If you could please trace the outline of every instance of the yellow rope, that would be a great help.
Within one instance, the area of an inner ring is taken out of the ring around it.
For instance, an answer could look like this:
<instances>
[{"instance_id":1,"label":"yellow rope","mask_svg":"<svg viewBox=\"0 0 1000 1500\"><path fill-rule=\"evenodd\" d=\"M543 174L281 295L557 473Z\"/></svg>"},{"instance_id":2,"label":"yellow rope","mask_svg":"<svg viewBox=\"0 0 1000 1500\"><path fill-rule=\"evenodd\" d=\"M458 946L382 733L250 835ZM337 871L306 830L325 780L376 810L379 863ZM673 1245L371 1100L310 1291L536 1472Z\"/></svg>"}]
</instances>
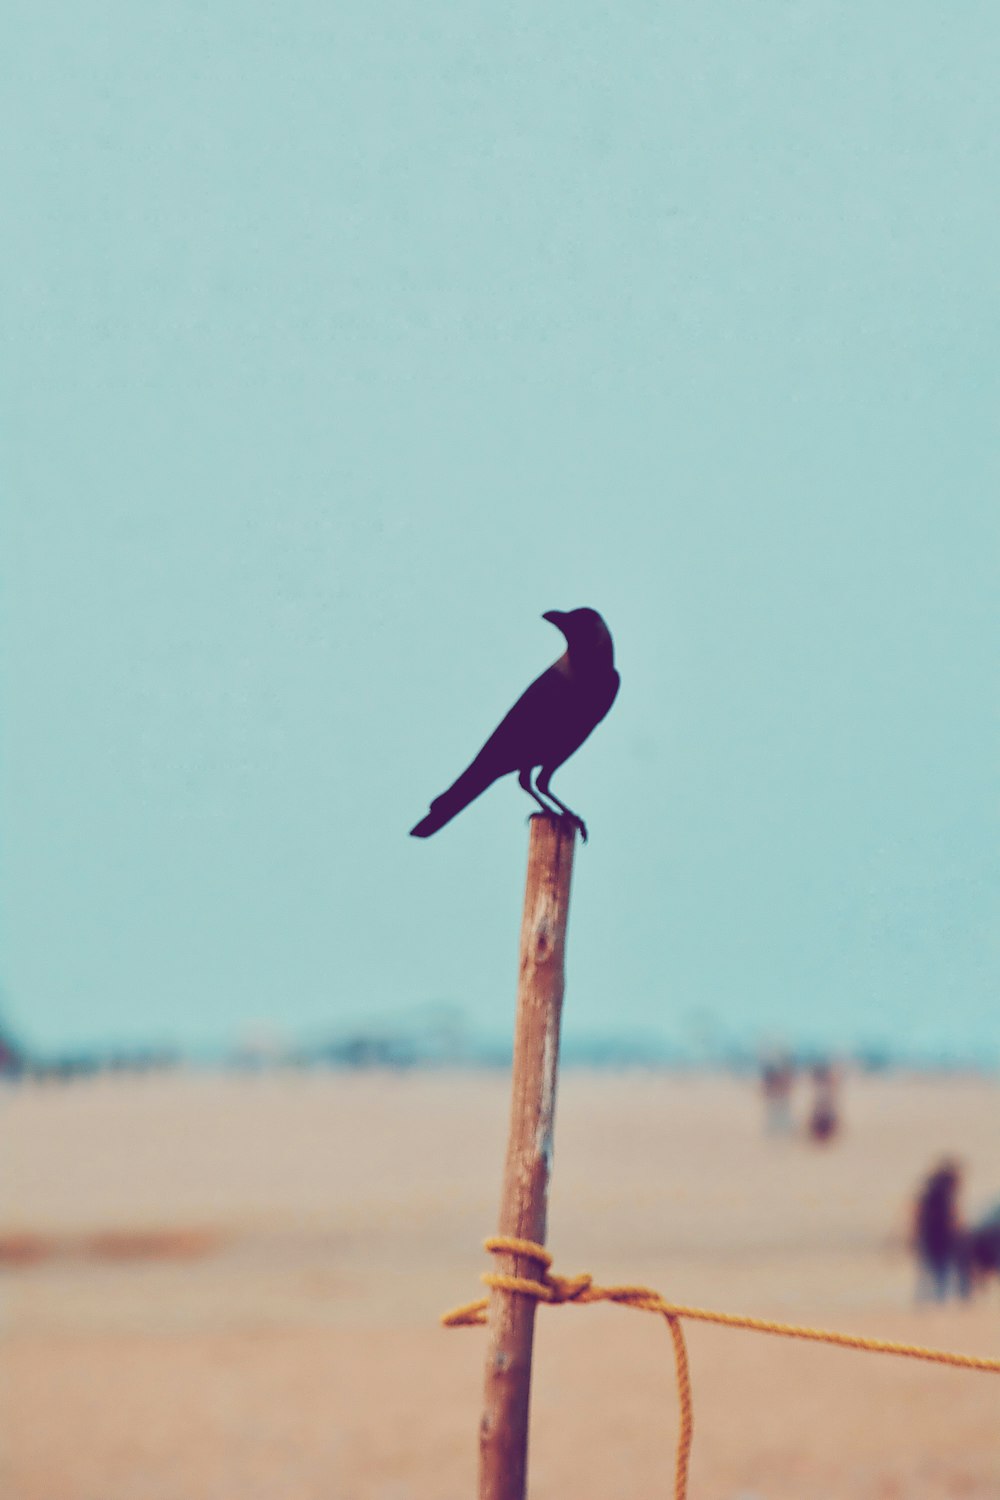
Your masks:
<instances>
[{"instance_id":1,"label":"yellow rope","mask_svg":"<svg viewBox=\"0 0 1000 1500\"><path fill-rule=\"evenodd\" d=\"M687 1493L687 1482L688 1468L693 1438L693 1400L685 1341L679 1317L667 1313L666 1318L673 1340L678 1387L680 1419L675 1468L675 1500L683 1500Z\"/></svg>"},{"instance_id":2,"label":"yellow rope","mask_svg":"<svg viewBox=\"0 0 1000 1500\"><path fill-rule=\"evenodd\" d=\"M679 1395L680 1421L675 1476L674 1500L686 1500L687 1474L693 1434L693 1405L686 1349L680 1320L685 1318L867 1351L892 1354L963 1368L1000 1373L1000 1358L969 1356L909 1344L789 1324L670 1303L651 1288L640 1286L597 1286L588 1273L566 1278L551 1273L552 1256L542 1245L512 1237L498 1236L485 1240L485 1248L492 1253L513 1253L534 1260L541 1268L541 1279L485 1272L480 1279L491 1288L529 1296L549 1303L609 1301L664 1316L673 1338ZM482 1298L454 1309L442 1316L442 1324L450 1327L486 1324L489 1298Z\"/></svg>"}]
</instances>

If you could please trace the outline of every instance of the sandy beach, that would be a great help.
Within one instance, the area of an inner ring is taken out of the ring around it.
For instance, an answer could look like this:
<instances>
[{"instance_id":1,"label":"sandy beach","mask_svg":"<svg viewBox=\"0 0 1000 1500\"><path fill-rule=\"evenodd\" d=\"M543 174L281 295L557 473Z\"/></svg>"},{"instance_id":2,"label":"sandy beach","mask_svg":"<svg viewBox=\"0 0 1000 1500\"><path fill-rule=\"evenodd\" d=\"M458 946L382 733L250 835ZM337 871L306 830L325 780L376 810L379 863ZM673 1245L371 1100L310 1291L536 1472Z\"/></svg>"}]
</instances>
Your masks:
<instances>
[{"instance_id":1,"label":"sandy beach","mask_svg":"<svg viewBox=\"0 0 1000 1500\"><path fill-rule=\"evenodd\" d=\"M461 1500L474 1496L484 1332L440 1328L439 1313L478 1294L482 1238L494 1229L506 1126L507 1080L503 1074L179 1074L9 1086L0 1095L4 1147L0 1167L0 1470L5 1500ZM549 1239L561 1272L590 1271L601 1282L647 1282L675 1301L994 1356L1000 1355L1000 1287L968 1305L914 1306L912 1264L902 1244L912 1188L945 1151L967 1163L966 1204L971 1213L1000 1197L1000 1088L989 1079L849 1078L843 1136L827 1148L765 1136L754 1082L648 1073L606 1075L568 1070L561 1083ZM688 1323L696 1422L691 1500L996 1500L1000 1495L1000 1378ZM671 1342L661 1318L604 1306L541 1310L536 1350L531 1459L532 1500L670 1495L677 1421Z\"/></svg>"}]
</instances>

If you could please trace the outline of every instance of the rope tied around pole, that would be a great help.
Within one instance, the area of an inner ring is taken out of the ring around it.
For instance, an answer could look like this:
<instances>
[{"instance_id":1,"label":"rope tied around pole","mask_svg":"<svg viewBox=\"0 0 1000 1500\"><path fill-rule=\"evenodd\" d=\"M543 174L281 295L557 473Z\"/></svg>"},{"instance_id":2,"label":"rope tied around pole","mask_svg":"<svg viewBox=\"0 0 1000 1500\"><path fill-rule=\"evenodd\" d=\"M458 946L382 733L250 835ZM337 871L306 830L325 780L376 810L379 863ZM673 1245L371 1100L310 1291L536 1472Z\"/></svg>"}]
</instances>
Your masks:
<instances>
[{"instance_id":1,"label":"rope tied around pole","mask_svg":"<svg viewBox=\"0 0 1000 1500\"><path fill-rule=\"evenodd\" d=\"M484 1241L484 1247L492 1253L512 1253L534 1260L542 1270L538 1279L491 1272L482 1273L481 1280L489 1287L555 1304L607 1301L662 1315L669 1326L674 1346L680 1410L680 1421L675 1470L674 1500L686 1500L689 1457L693 1436L693 1404L689 1368L681 1320L685 1318L871 1352L891 1354L961 1368L1000 1374L1000 1359L966 1355L898 1342L842 1333L669 1303L656 1290L641 1286L598 1286L587 1272L567 1278L551 1273L553 1257L544 1247L532 1241L496 1235ZM482 1298L453 1309L442 1316L441 1322L448 1327L486 1325L489 1298Z\"/></svg>"}]
</instances>

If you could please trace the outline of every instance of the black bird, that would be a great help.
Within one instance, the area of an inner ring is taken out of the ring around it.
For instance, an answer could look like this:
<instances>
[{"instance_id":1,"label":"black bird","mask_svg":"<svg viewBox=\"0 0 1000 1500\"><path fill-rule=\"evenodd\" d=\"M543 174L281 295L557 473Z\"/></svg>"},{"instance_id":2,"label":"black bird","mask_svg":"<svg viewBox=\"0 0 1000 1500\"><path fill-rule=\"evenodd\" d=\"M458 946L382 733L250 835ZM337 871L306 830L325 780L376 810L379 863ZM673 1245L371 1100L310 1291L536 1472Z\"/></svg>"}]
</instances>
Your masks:
<instances>
[{"instance_id":1,"label":"black bird","mask_svg":"<svg viewBox=\"0 0 1000 1500\"><path fill-rule=\"evenodd\" d=\"M574 753L608 712L618 692L620 677L614 666L612 636L599 613L587 607L567 612L552 610L541 616L562 630L568 649L521 696L468 767L447 791L432 802L429 813L411 831L412 836L423 838L433 835L499 778L518 770L520 785L549 814L555 809L578 826L585 842L588 834L584 822L550 791L552 773ZM540 768L536 788L531 782L533 769Z\"/></svg>"}]
</instances>

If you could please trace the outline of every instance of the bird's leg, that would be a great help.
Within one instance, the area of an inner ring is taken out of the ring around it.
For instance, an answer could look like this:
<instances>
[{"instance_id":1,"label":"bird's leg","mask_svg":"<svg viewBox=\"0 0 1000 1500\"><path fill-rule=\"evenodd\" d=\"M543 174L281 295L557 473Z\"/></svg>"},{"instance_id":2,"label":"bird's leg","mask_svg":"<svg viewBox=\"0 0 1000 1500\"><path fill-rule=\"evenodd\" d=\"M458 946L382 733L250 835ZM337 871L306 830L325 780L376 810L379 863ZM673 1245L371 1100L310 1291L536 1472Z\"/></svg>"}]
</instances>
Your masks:
<instances>
[{"instance_id":1,"label":"bird's leg","mask_svg":"<svg viewBox=\"0 0 1000 1500\"><path fill-rule=\"evenodd\" d=\"M518 778L519 784L537 803L546 815L553 816L553 807L543 800L531 782L532 767L528 767L520 772Z\"/></svg>"},{"instance_id":2,"label":"bird's leg","mask_svg":"<svg viewBox=\"0 0 1000 1500\"><path fill-rule=\"evenodd\" d=\"M586 843L588 837L586 825L582 819L551 792L549 783L552 772L543 771L538 775L537 782L538 790L557 807L562 815L568 819L579 829L583 842Z\"/></svg>"}]
</instances>

